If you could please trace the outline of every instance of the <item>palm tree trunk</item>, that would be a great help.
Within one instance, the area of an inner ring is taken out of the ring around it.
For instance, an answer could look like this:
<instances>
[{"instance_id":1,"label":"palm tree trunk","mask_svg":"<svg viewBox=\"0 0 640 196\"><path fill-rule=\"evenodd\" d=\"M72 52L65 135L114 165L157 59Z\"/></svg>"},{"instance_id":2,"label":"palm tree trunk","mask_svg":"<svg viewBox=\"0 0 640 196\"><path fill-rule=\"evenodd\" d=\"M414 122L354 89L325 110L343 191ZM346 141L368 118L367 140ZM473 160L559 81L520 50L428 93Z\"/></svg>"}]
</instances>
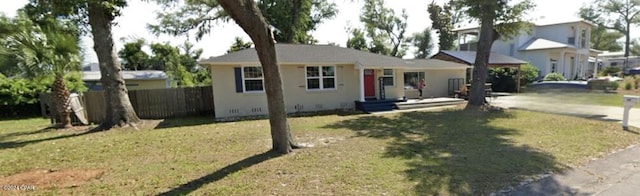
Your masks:
<instances>
[{"instance_id":1,"label":"palm tree trunk","mask_svg":"<svg viewBox=\"0 0 640 196\"><path fill-rule=\"evenodd\" d=\"M60 127L65 128L72 127L70 116L70 112L69 108L70 104L70 93L64 82L64 77L61 75L56 75L52 88L53 94L53 99L55 103L56 110L60 117Z\"/></svg>"},{"instance_id":2,"label":"palm tree trunk","mask_svg":"<svg viewBox=\"0 0 640 196\"><path fill-rule=\"evenodd\" d=\"M115 126L122 126L129 125L133 126L140 121L131 104L126 87L125 82L121 75L122 67L117 58L111 31L112 23L114 18L113 13L102 5L107 0L93 0L88 3L89 24L90 24L94 42L94 49L97 55L102 78L101 79L105 94L105 100L107 105L106 110L106 116L100 126L100 129L107 130Z\"/></svg>"}]
</instances>

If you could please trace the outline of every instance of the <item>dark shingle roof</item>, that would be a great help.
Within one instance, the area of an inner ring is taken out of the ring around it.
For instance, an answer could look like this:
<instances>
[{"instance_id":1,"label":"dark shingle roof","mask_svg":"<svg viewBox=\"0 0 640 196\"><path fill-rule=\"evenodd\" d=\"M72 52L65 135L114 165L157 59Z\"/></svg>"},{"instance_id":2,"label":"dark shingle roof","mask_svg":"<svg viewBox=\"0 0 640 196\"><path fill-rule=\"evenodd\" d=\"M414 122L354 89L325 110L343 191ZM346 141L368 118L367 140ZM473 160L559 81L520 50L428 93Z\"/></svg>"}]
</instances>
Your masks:
<instances>
[{"instance_id":1,"label":"dark shingle roof","mask_svg":"<svg viewBox=\"0 0 640 196\"><path fill-rule=\"evenodd\" d=\"M291 44L275 44L277 57L280 64L309 63L352 63L359 62L364 65L378 66L401 65L405 62L400 58L376 54L348 48L344 48L336 46L326 45L313 45ZM255 48L247 49L200 61L201 64L250 63L254 63L258 64L259 60Z\"/></svg>"},{"instance_id":2,"label":"dark shingle roof","mask_svg":"<svg viewBox=\"0 0 640 196\"><path fill-rule=\"evenodd\" d=\"M500 54L495 53L491 53L489 57L489 64L492 65L515 65L526 64L527 62L508 56ZM444 50L439 52L460 60L465 62L470 65L474 64L476 55L476 51L450 51Z\"/></svg>"},{"instance_id":3,"label":"dark shingle roof","mask_svg":"<svg viewBox=\"0 0 640 196\"><path fill-rule=\"evenodd\" d=\"M470 68L470 66L458 63L431 59L403 59L396 57L388 56L347 48L343 48L338 46L326 45L279 44L275 44L278 64L354 64L358 63L369 68L394 68L417 69L463 69ZM256 64L260 64L255 48L251 48L199 61L200 64L207 65L223 65Z\"/></svg>"}]
</instances>

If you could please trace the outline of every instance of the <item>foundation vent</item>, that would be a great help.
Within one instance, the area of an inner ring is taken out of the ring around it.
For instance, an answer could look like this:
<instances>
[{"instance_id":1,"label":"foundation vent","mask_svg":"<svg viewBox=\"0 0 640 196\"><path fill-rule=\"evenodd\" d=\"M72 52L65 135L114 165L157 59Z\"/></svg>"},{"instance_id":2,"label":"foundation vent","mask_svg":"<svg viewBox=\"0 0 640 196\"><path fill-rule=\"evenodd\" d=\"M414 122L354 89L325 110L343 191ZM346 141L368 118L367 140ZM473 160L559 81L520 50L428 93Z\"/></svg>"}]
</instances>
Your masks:
<instances>
[{"instance_id":1,"label":"foundation vent","mask_svg":"<svg viewBox=\"0 0 640 196\"><path fill-rule=\"evenodd\" d=\"M228 112L230 114L239 114L240 112L240 110L238 109L229 109Z\"/></svg>"},{"instance_id":2,"label":"foundation vent","mask_svg":"<svg viewBox=\"0 0 640 196\"><path fill-rule=\"evenodd\" d=\"M262 108L260 107L256 107L258 108L252 108L251 111L253 113L262 113Z\"/></svg>"},{"instance_id":3,"label":"foundation vent","mask_svg":"<svg viewBox=\"0 0 640 196\"><path fill-rule=\"evenodd\" d=\"M295 106L294 104L294 109L296 112L300 112L304 110L304 105L300 104L296 104Z\"/></svg>"},{"instance_id":4,"label":"foundation vent","mask_svg":"<svg viewBox=\"0 0 640 196\"><path fill-rule=\"evenodd\" d=\"M340 104L340 108L345 109L349 109L353 108L352 104L350 103L344 102Z\"/></svg>"}]
</instances>

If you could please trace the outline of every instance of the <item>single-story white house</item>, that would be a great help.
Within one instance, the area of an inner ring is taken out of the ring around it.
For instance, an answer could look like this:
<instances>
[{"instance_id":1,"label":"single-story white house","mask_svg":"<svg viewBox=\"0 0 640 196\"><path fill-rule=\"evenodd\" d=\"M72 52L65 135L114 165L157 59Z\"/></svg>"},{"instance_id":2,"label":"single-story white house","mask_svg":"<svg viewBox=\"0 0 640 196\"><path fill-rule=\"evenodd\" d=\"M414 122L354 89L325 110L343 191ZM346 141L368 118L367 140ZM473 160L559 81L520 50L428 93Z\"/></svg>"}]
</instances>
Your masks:
<instances>
[{"instance_id":1,"label":"single-story white house","mask_svg":"<svg viewBox=\"0 0 640 196\"><path fill-rule=\"evenodd\" d=\"M330 45L275 44L277 56L282 76L286 109L288 113L340 109L355 109L356 102L365 102L371 100L396 100L406 98L418 98L418 93L415 87L421 79L425 79L428 88L424 92L425 96L434 97L448 96L449 92L448 85L449 79L463 79L470 66L458 63L432 59L423 59L409 60ZM264 79L261 66L255 49L251 48L199 61L202 66L209 67L211 71L215 110L215 115L217 119L233 117L261 115L267 115L267 101L264 89Z\"/></svg>"},{"instance_id":2,"label":"single-story white house","mask_svg":"<svg viewBox=\"0 0 640 196\"><path fill-rule=\"evenodd\" d=\"M168 88L170 87L170 82L169 78L166 73L162 71L152 70L144 70L142 71L123 71L121 72L127 88L129 90L153 89ZM89 90L103 90L102 85L100 81L101 77L100 71L82 71L82 79Z\"/></svg>"}]
</instances>

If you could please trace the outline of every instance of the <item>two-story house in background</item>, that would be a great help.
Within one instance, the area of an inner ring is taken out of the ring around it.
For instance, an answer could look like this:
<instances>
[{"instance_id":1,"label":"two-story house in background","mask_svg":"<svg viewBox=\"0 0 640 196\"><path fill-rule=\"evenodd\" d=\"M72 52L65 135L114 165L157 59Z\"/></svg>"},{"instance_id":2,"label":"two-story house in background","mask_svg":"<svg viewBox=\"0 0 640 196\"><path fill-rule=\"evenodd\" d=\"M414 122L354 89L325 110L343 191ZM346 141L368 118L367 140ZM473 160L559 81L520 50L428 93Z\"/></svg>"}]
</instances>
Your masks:
<instances>
[{"instance_id":1,"label":"two-story house in background","mask_svg":"<svg viewBox=\"0 0 640 196\"><path fill-rule=\"evenodd\" d=\"M510 39L500 39L494 42L492 48L492 52L510 56L527 61L539 69L539 75L542 77L547 74L556 72L562 74L567 80L588 78L593 75L597 68L594 63L589 63L589 57L595 58L601 52L590 49L590 38L591 30L594 24L583 20L574 20L563 22L541 22L533 24L530 31L522 30L520 34ZM458 34L458 50L467 51L465 50L475 51L477 40L479 33L479 27L465 28L454 29Z\"/></svg>"}]
</instances>

